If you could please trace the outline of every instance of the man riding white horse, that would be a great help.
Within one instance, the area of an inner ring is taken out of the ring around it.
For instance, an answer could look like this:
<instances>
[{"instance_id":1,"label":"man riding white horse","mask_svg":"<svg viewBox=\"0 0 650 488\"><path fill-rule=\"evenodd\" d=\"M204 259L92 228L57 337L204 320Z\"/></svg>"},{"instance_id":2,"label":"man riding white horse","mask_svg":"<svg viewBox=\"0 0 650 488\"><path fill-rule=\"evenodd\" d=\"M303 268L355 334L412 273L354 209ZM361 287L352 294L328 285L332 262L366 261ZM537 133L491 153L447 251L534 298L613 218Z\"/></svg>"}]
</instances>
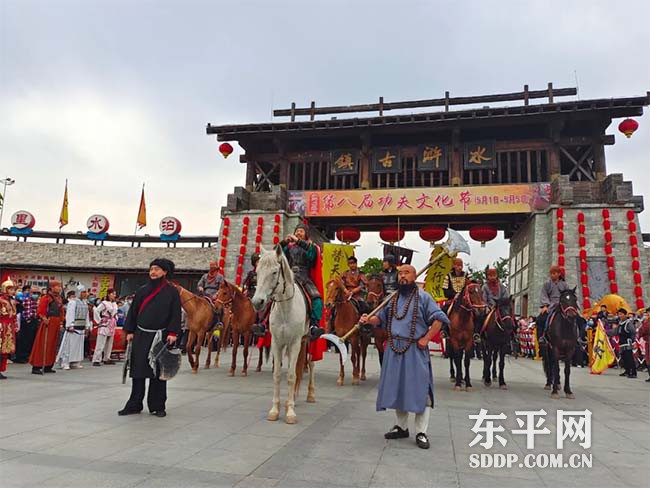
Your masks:
<instances>
[{"instance_id":1,"label":"man riding white horse","mask_svg":"<svg viewBox=\"0 0 650 488\"><path fill-rule=\"evenodd\" d=\"M294 274L296 280L311 300L310 325L310 335L312 339L316 339L325 332L319 325L321 320L323 309L323 305L322 298L318 289L310 277L310 271L316 266L319 253L317 245L310 240L308 236L308 228L305 224L301 223L296 226L293 234L288 235L280 244Z\"/></svg>"}]
</instances>

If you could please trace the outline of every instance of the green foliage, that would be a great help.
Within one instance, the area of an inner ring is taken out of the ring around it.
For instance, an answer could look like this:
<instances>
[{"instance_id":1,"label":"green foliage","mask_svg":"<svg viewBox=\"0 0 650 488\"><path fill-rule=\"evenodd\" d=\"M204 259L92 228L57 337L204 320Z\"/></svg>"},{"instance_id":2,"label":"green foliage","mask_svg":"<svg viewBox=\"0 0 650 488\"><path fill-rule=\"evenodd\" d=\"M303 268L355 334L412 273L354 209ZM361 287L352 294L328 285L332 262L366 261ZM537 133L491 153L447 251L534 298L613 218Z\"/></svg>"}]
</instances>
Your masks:
<instances>
[{"instance_id":1,"label":"green foliage","mask_svg":"<svg viewBox=\"0 0 650 488\"><path fill-rule=\"evenodd\" d=\"M382 259L374 257L370 257L372 258L368 258L360 268L362 272L364 272L366 275L377 274L383 271L383 263Z\"/></svg>"},{"instance_id":2,"label":"green foliage","mask_svg":"<svg viewBox=\"0 0 650 488\"><path fill-rule=\"evenodd\" d=\"M492 263L490 267L494 267L497 271L498 276L500 281L505 284L508 282L509 272L508 263L508 259L503 257ZM470 264L467 268L470 275L471 279L483 282L487 281L486 280L486 271L487 267L484 269L475 270Z\"/></svg>"}]
</instances>

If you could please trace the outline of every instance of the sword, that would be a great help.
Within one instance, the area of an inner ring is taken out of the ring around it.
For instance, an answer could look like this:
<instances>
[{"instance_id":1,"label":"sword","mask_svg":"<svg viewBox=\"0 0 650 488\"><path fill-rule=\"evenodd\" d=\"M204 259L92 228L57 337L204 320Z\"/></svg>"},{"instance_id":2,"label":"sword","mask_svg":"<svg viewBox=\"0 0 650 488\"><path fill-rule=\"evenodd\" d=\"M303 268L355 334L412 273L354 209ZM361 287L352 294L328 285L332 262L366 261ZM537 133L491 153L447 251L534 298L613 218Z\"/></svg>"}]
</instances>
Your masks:
<instances>
[{"instance_id":1,"label":"sword","mask_svg":"<svg viewBox=\"0 0 650 488\"><path fill-rule=\"evenodd\" d=\"M131 341L127 343L127 345L125 355L125 361L123 366L122 375L122 384L126 384L126 378L130 369L131 369L131 359L132 345L132 341Z\"/></svg>"},{"instance_id":2,"label":"sword","mask_svg":"<svg viewBox=\"0 0 650 488\"><path fill-rule=\"evenodd\" d=\"M455 230L448 228L448 238L446 242L442 244L444 251L434 258L425 266L417 272L416 277L418 277L424 273L434 264L441 259L446 254L451 256L461 252L470 255L470 249L466 240ZM324 334L319 337L327 340L336 346L341 355L342 364L346 362L348 356L345 341L361 327L361 323L356 323L353 328L340 338L334 334ZM374 316L399 292L396 290L389 295L373 310L368 315L368 319Z\"/></svg>"}]
</instances>

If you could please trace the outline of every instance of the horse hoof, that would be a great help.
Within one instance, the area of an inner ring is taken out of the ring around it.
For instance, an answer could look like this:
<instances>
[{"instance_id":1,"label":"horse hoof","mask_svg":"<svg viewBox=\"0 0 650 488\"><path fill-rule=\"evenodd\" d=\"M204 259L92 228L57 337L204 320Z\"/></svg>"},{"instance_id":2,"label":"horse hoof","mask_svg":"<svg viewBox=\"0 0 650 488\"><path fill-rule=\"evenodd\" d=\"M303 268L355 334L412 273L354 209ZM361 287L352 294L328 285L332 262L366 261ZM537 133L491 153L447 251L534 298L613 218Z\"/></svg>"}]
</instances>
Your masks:
<instances>
[{"instance_id":1,"label":"horse hoof","mask_svg":"<svg viewBox=\"0 0 650 488\"><path fill-rule=\"evenodd\" d=\"M233 377L234 375L234 371L232 368L230 371L229 369L228 375L229 377Z\"/></svg>"},{"instance_id":2,"label":"horse hoof","mask_svg":"<svg viewBox=\"0 0 650 488\"><path fill-rule=\"evenodd\" d=\"M466 393L467 392L471 392L473 389L473 387L471 386L469 386L465 388Z\"/></svg>"},{"instance_id":3,"label":"horse hoof","mask_svg":"<svg viewBox=\"0 0 650 488\"><path fill-rule=\"evenodd\" d=\"M496 376L495 374L492 378L493 380L497 380L498 378L497 374Z\"/></svg>"},{"instance_id":4,"label":"horse hoof","mask_svg":"<svg viewBox=\"0 0 650 488\"><path fill-rule=\"evenodd\" d=\"M261 368L256 368L255 372L259 372L257 373L261 372Z\"/></svg>"},{"instance_id":5,"label":"horse hoof","mask_svg":"<svg viewBox=\"0 0 650 488\"><path fill-rule=\"evenodd\" d=\"M352 385L359 385L359 379L357 378L353 378L352 383Z\"/></svg>"},{"instance_id":6,"label":"horse hoof","mask_svg":"<svg viewBox=\"0 0 650 488\"><path fill-rule=\"evenodd\" d=\"M366 376L364 373L362 376L361 374L360 380L362 381L366 381Z\"/></svg>"},{"instance_id":7,"label":"horse hoof","mask_svg":"<svg viewBox=\"0 0 650 488\"><path fill-rule=\"evenodd\" d=\"M550 398L555 400L559 399L559 394L557 393L552 393Z\"/></svg>"},{"instance_id":8,"label":"horse hoof","mask_svg":"<svg viewBox=\"0 0 650 488\"><path fill-rule=\"evenodd\" d=\"M551 386L547 384L547 385L544 386L544 390L551 390Z\"/></svg>"},{"instance_id":9,"label":"horse hoof","mask_svg":"<svg viewBox=\"0 0 650 488\"><path fill-rule=\"evenodd\" d=\"M192 369L192 373L195 374L197 373L197 369L193 368Z\"/></svg>"},{"instance_id":10,"label":"horse hoof","mask_svg":"<svg viewBox=\"0 0 650 488\"><path fill-rule=\"evenodd\" d=\"M343 379L339 378L336 383L337 383L337 386L343 386L344 382Z\"/></svg>"},{"instance_id":11,"label":"horse hoof","mask_svg":"<svg viewBox=\"0 0 650 488\"><path fill-rule=\"evenodd\" d=\"M248 376L247 371L242 371L241 375L242 377L246 377Z\"/></svg>"},{"instance_id":12,"label":"horse hoof","mask_svg":"<svg viewBox=\"0 0 650 488\"><path fill-rule=\"evenodd\" d=\"M451 383L455 383L456 379L455 381L455 377L451 376L449 379Z\"/></svg>"},{"instance_id":13,"label":"horse hoof","mask_svg":"<svg viewBox=\"0 0 650 488\"><path fill-rule=\"evenodd\" d=\"M484 385L487 387L491 387L492 383L487 381L484 381Z\"/></svg>"},{"instance_id":14,"label":"horse hoof","mask_svg":"<svg viewBox=\"0 0 650 488\"><path fill-rule=\"evenodd\" d=\"M566 398L569 399L575 399L575 395L572 393L566 393Z\"/></svg>"},{"instance_id":15,"label":"horse hoof","mask_svg":"<svg viewBox=\"0 0 650 488\"><path fill-rule=\"evenodd\" d=\"M453 391L460 391L462 390L461 386L457 385L455 385L453 389L455 390Z\"/></svg>"},{"instance_id":16,"label":"horse hoof","mask_svg":"<svg viewBox=\"0 0 650 488\"><path fill-rule=\"evenodd\" d=\"M286 423L292 425L297 423L297 416L293 415L294 416L287 416L286 419Z\"/></svg>"},{"instance_id":17,"label":"horse hoof","mask_svg":"<svg viewBox=\"0 0 650 488\"><path fill-rule=\"evenodd\" d=\"M277 421L279 418L279 413L277 412L270 412L267 416L267 420L272 421Z\"/></svg>"},{"instance_id":18,"label":"horse hoof","mask_svg":"<svg viewBox=\"0 0 650 488\"><path fill-rule=\"evenodd\" d=\"M309 395L306 400L307 403L315 403L316 401L314 396L313 395Z\"/></svg>"},{"instance_id":19,"label":"horse hoof","mask_svg":"<svg viewBox=\"0 0 650 488\"><path fill-rule=\"evenodd\" d=\"M498 387L502 390L508 390L508 386L505 384L501 385Z\"/></svg>"},{"instance_id":20,"label":"horse hoof","mask_svg":"<svg viewBox=\"0 0 650 488\"><path fill-rule=\"evenodd\" d=\"M204 367L204 369L210 369L210 364L206 364Z\"/></svg>"}]
</instances>

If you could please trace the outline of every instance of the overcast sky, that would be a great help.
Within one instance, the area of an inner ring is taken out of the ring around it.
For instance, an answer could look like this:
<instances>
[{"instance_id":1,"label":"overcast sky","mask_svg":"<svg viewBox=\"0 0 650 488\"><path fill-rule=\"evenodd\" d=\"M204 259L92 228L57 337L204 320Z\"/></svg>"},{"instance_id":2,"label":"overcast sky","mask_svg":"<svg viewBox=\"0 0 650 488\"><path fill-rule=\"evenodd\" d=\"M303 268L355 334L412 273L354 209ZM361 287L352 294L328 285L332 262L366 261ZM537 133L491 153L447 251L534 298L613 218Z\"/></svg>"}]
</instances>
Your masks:
<instances>
[{"instance_id":1,"label":"overcast sky","mask_svg":"<svg viewBox=\"0 0 650 488\"><path fill-rule=\"evenodd\" d=\"M183 222L183 235L218 234L220 209L234 186L244 185L244 167L238 163L240 149L225 161L218 152L216 140L205 135L205 125L270 121L272 108L287 108L293 100L302 107L314 99L318 105L372 103L382 96L388 101L440 97L448 89L453 96L486 94L520 90L525 83L538 90L551 81L557 86L575 86L577 76L581 99L644 95L650 88L650 36L647 23L650 12L649 1L392 1L190 1L0 0L0 177L10 176L18 180L8 191L3 226L8 226L10 214L19 209L29 209L36 217L38 230L56 230L65 180L69 178L70 220L67 231L86 230L85 222L90 213L103 213L111 220L111 233L133 233L142 182L146 182L149 226L142 232L157 236L159 219L172 214ZM637 133L629 141L616 131L617 120L607 132L616 135L616 145L607 148L608 172L622 172L650 206L650 117L643 116ZM471 261L478 266L507 253L507 244L500 238L481 249L475 244ZM364 236L365 247L358 253L362 259L379 253L377 234ZM428 249L413 232L403 243L428 254ZM642 231L650 232L650 211L641 215Z\"/></svg>"}]
</instances>

